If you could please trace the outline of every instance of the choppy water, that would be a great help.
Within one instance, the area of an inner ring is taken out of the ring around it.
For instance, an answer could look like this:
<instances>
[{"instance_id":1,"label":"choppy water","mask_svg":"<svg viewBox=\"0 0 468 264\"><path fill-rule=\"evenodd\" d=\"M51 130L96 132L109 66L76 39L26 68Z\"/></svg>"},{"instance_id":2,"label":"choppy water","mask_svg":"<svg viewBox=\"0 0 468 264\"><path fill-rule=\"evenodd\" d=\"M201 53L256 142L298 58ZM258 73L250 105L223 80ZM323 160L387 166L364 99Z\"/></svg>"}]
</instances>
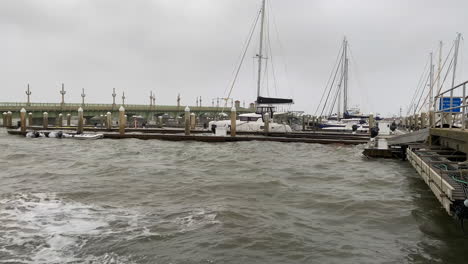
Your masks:
<instances>
[{"instance_id":1,"label":"choppy water","mask_svg":"<svg viewBox=\"0 0 468 264\"><path fill-rule=\"evenodd\" d=\"M454 220L447 216L425 184L408 164L400 161L368 160L361 156L362 146L353 146L251 142L216 144L207 143L124 140L79 141L52 139L28 139L6 135L3 129L0 136L0 263L464 263L468 243Z\"/></svg>"}]
</instances>

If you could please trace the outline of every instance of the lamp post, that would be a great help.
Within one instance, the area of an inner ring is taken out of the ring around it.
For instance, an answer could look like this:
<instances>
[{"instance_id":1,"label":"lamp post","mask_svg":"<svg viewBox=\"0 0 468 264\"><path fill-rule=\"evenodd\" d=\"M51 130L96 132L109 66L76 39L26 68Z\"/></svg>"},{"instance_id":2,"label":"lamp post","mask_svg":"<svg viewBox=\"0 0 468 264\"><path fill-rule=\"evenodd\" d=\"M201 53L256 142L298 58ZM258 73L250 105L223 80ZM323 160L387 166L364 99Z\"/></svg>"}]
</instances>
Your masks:
<instances>
[{"instance_id":1,"label":"lamp post","mask_svg":"<svg viewBox=\"0 0 468 264\"><path fill-rule=\"evenodd\" d=\"M62 99L61 104L64 105L65 103L64 97L66 93L66 92L64 88L64 84L62 82L62 91L61 89L60 93L62 97Z\"/></svg>"},{"instance_id":2,"label":"lamp post","mask_svg":"<svg viewBox=\"0 0 468 264\"><path fill-rule=\"evenodd\" d=\"M30 106L30 95L33 93L30 91L29 84L27 84L27 91L25 92L27 96L27 106Z\"/></svg>"}]
</instances>

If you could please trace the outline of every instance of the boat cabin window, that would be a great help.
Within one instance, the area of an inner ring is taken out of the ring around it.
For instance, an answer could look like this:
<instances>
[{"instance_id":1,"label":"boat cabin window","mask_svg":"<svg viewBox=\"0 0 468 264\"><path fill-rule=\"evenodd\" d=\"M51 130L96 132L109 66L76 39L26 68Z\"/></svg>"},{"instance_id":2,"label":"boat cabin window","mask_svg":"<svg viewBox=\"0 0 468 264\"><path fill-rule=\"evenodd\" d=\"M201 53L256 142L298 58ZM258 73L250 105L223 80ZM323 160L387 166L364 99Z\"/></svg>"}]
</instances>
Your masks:
<instances>
[{"instance_id":1,"label":"boat cabin window","mask_svg":"<svg viewBox=\"0 0 468 264\"><path fill-rule=\"evenodd\" d=\"M241 116L240 119L240 121L256 121L261 117L253 117L245 116Z\"/></svg>"}]
</instances>

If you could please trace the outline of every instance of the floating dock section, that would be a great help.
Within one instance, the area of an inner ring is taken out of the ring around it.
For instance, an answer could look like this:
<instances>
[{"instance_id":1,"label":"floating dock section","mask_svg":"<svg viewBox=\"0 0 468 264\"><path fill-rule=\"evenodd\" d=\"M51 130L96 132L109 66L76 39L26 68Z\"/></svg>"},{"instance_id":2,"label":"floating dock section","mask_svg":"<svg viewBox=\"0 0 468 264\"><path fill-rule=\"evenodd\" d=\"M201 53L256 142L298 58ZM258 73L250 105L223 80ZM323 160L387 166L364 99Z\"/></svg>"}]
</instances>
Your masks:
<instances>
[{"instance_id":1,"label":"floating dock section","mask_svg":"<svg viewBox=\"0 0 468 264\"><path fill-rule=\"evenodd\" d=\"M407 150L407 159L420 175L440 202L449 215L452 215L458 211L466 199L468 190L468 186L462 182L467 182L468 170L464 169L460 163L462 161L466 161L466 155L451 149L432 148L427 146L415 145L417 146L410 146Z\"/></svg>"},{"instance_id":2,"label":"floating dock section","mask_svg":"<svg viewBox=\"0 0 468 264\"><path fill-rule=\"evenodd\" d=\"M468 130L437 128L423 129L413 132L387 138L378 138L369 143L369 147L364 150L363 154L368 157L389 158L399 158L408 160L425 182L443 207L449 215L456 216L460 219L468 219L468 164L467 160L468 144Z\"/></svg>"}]
</instances>

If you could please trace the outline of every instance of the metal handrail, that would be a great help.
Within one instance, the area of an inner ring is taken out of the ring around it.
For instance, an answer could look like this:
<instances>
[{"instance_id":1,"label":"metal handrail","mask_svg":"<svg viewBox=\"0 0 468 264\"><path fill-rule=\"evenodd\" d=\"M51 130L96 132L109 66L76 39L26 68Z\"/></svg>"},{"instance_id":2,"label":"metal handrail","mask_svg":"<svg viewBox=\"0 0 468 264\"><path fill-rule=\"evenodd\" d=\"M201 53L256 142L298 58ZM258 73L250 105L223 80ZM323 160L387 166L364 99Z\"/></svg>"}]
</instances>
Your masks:
<instances>
[{"instance_id":1,"label":"metal handrail","mask_svg":"<svg viewBox=\"0 0 468 264\"><path fill-rule=\"evenodd\" d=\"M458 84L458 85L447 90L438 94L435 98L440 97L440 95L441 95L456 89L462 86L467 84L468 82L468 81L465 81L465 82Z\"/></svg>"},{"instance_id":2,"label":"metal handrail","mask_svg":"<svg viewBox=\"0 0 468 264\"><path fill-rule=\"evenodd\" d=\"M466 96L466 86L468 83L468 81L466 81L445 91L440 93L434 97L435 99L435 103L436 103L438 99L445 98L441 95L451 92L450 95L450 108L443 108L437 111L434 111L434 113L440 113L454 115L460 115L461 113L462 130L465 130L466 108L468 105L466 102L467 97ZM460 98L459 96L455 97L453 95L453 91L456 89L460 88L461 86L463 89L462 96L462 100L460 106L453 107L453 99L456 98ZM454 109L462 109L462 111L460 112L453 112ZM450 122L449 126L450 130L452 128L453 122ZM451 111L449 112L446 111Z\"/></svg>"}]
</instances>

